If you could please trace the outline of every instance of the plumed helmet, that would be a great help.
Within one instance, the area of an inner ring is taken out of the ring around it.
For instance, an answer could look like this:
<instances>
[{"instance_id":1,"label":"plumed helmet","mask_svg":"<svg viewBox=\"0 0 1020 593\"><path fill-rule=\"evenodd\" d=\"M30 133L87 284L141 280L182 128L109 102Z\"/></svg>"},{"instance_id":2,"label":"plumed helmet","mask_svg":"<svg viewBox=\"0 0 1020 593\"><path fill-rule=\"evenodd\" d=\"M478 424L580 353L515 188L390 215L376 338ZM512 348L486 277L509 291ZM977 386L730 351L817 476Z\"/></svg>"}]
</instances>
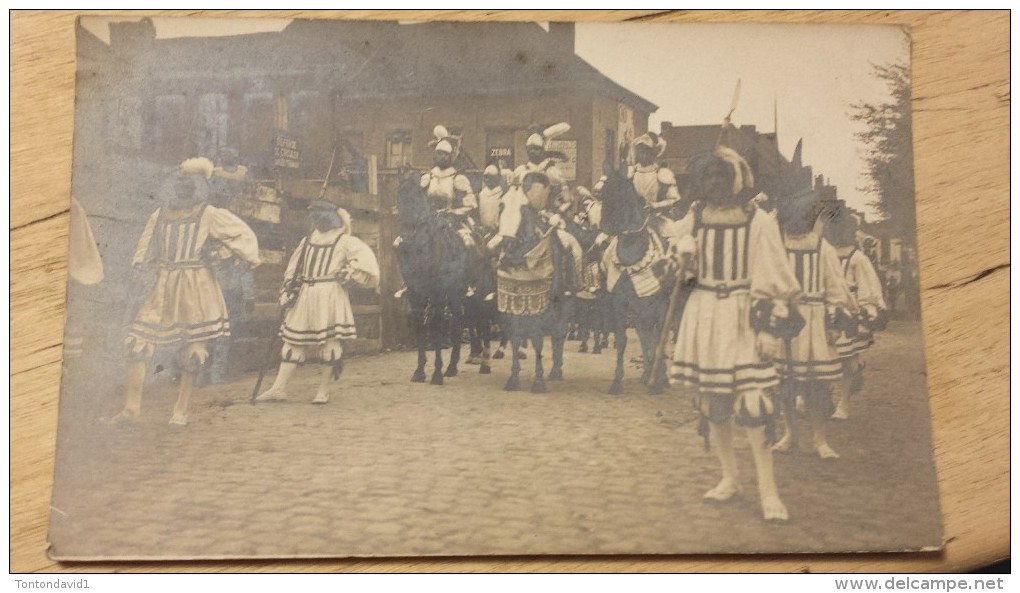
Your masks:
<instances>
[{"instance_id":1,"label":"plumed helmet","mask_svg":"<svg viewBox=\"0 0 1020 593\"><path fill-rule=\"evenodd\" d=\"M633 146L646 146L656 151L655 158L659 158L663 153L667 145L666 141L657 134L653 132L648 132L636 138L633 142Z\"/></svg>"}]
</instances>

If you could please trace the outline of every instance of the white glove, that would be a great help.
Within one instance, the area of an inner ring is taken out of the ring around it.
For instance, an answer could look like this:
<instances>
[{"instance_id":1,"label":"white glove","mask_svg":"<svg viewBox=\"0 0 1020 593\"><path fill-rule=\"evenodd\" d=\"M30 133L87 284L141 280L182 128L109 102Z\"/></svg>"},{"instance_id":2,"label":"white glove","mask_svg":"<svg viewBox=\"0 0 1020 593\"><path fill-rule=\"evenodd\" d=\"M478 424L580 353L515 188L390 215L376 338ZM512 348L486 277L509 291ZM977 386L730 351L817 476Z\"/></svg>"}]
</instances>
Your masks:
<instances>
[{"instance_id":1,"label":"white glove","mask_svg":"<svg viewBox=\"0 0 1020 593\"><path fill-rule=\"evenodd\" d=\"M402 237L398 236L393 242L393 244L392 244L394 248L399 248L403 241Z\"/></svg>"},{"instance_id":2,"label":"white glove","mask_svg":"<svg viewBox=\"0 0 1020 593\"><path fill-rule=\"evenodd\" d=\"M783 351L783 343L778 338L767 332L763 331L757 333L756 340L756 348L757 352L763 361L771 361L782 357Z\"/></svg>"},{"instance_id":3,"label":"white glove","mask_svg":"<svg viewBox=\"0 0 1020 593\"><path fill-rule=\"evenodd\" d=\"M776 319L787 319L789 316L789 310L786 302L782 301L773 301L773 306L771 314Z\"/></svg>"},{"instance_id":4,"label":"white glove","mask_svg":"<svg viewBox=\"0 0 1020 593\"><path fill-rule=\"evenodd\" d=\"M549 217L548 222L551 226L562 229L565 228L565 224L561 216L557 213Z\"/></svg>"},{"instance_id":5,"label":"white glove","mask_svg":"<svg viewBox=\"0 0 1020 593\"><path fill-rule=\"evenodd\" d=\"M497 234L491 238L486 246L489 251L494 251L498 248L501 243L503 239L502 235Z\"/></svg>"},{"instance_id":6,"label":"white glove","mask_svg":"<svg viewBox=\"0 0 1020 593\"><path fill-rule=\"evenodd\" d=\"M670 245L678 257L687 256L693 256L697 250L697 246L694 237L686 233Z\"/></svg>"}]
</instances>

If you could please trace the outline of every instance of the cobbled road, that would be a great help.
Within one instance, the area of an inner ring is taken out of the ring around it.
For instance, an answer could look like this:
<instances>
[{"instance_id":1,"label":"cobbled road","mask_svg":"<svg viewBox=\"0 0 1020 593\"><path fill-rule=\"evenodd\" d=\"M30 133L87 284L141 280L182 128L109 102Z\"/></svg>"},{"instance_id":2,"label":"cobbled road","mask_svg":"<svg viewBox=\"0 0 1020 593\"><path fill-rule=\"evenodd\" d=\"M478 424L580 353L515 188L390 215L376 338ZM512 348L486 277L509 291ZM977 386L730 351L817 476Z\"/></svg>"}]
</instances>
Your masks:
<instances>
[{"instance_id":1,"label":"cobbled road","mask_svg":"<svg viewBox=\"0 0 1020 593\"><path fill-rule=\"evenodd\" d=\"M744 498L724 504L703 503L701 495L718 481L718 462L697 434L697 416L688 398L674 389L658 397L645 394L636 365L629 363L624 395L607 395L616 353L580 354L577 342L567 342L564 382L549 382L550 393L503 392L510 360L494 361L493 375L479 375L477 366L462 365L460 375L440 386L410 383L415 353L393 352L350 359L329 405L311 405L318 370L299 369L290 388L291 402L251 405L248 400L255 378L246 375L228 384L195 391L188 427L167 426L177 387L167 381L147 387L140 421L128 427L109 427L96 421L119 408L118 368L105 377L110 390L100 396L77 383L65 390L61 404L56 481L49 535L54 557L118 559L444 555L617 554L886 551L939 546L941 533L920 333L917 323L893 322L868 354L865 391L853 400L850 420L830 422L830 443L843 457L826 461L805 452L775 456L777 481L792 518L785 525L761 521L752 459L742 432L737 432ZM521 383L529 387L533 360L528 358Z\"/></svg>"}]
</instances>

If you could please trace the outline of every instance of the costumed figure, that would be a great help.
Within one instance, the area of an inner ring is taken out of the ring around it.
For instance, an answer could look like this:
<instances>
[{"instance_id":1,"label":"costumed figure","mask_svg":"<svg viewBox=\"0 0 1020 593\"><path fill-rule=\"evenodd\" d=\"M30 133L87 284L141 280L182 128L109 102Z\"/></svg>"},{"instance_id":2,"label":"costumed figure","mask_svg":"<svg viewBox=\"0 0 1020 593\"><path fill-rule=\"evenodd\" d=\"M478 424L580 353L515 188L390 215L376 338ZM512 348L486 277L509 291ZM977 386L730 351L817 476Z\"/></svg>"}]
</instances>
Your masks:
<instances>
[{"instance_id":1,"label":"costumed figure","mask_svg":"<svg viewBox=\"0 0 1020 593\"><path fill-rule=\"evenodd\" d=\"M806 408L806 415L813 433L812 447L823 460L838 457L826 439L826 422L834 411L830 385L843 377L843 361L835 346L841 332L854 333L857 328L856 306L846 284L836 251L824 238L820 218L822 207L815 192L809 191L779 200L777 207L777 215L789 264L802 288L797 306L806 323L799 333L784 345L783 354L775 360L784 382L783 415L787 432L773 449L783 452L795 449L798 444L796 397L802 398Z\"/></svg>"},{"instance_id":2,"label":"costumed figure","mask_svg":"<svg viewBox=\"0 0 1020 593\"><path fill-rule=\"evenodd\" d=\"M532 391L537 393L546 392L542 362L543 336L550 335L553 349L552 364L549 380L562 380L562 352L574 296L580 284L581 250L575 239L562 228L566 225L558 212L546 210L550 203L550 179L542 172L529 172L524 175L520 186L511 187L505 196L498 234L489 242L489 248L500 252L497 273L498 309L507 321L514 361L505 390L518 390L520 367L518 351L521 342L525 337L531 342L536 354L535 374Z\"/></svg>"},{"instance_id":3,"label":"costumed figure","mask_svg":"<svg viewBox=\"0 0 1020 593\"><path fill-rule=\"evenodd\" d=\"M839 333L835 346L843 362L843 378L835 387L836 409L831 418L838 419L847 419L849 415L849 398L863 389L863 367L862 355L873 343L873 331L884 329L888 318L880 280L868 256L856 244L857 222L845 206L843 204L825 220L824 238L834 247L839 259L842 271L858 313L858 323Z\"/></svg>"},{"instance_id":4,"label":"costumed figure","mask_svg":"<svg viewBox=\"0 0 1020 593\"><path fill-rule=\"evenodd\" d=\"M497 315L495 297L495 256L486 250L470 261L473 269L469 275L475 283L473 294L465 301L465 316L469 326L471 351L465 363L482 365L481 372L486 375L489 371L489 360L492 356L490 345L494 335L498 335L496 323ZM477 228L481 235L481 246L485 245L498 233L500 213L503 207L503 196L506 190L506 175L494 164L490 164L483 170L482 187L477 196L478 204L479 225ZM504 334L496 358L502 358L507 339Z\"/></svg>"},{"instance_id":5,"label":"costumed figure","mask_svg":"<svg viewBox=\"0 0 1020 593\"><path fill-rule=\"evenodd\" d=\"M554 202L558 200L563 189L564 181L562 173L557 166L557 158L563 159L563 155L550 152L549 147L550 141L570 131L571 127L568 123L562 122L534 132L530 134L526 141L526 148L528 161L515 169L511 179L511 185L520 185L526 173L537 172L543 173L548 179L550 186L550 194L549 199Z\"/></svg>"},{"instance_id":6,"label":"costumed figure","mask_svg":"<svg viewBox=\"0 0 1020 593\"><path fill-rule=\"evenodd\" d=\"M88 314L87 298L89 287L99 284L104 278L103 263L86 213L76 198L72 195L70 218L68 268L69 281L67 287L67 313L65 325L63 357L65 364L82 356L84 347L84 321Z\"/></svg>"},{"instance_id":7,"label":"costumed figure","mask_svg":"<svg viewBox=\"0 0 1020 593\"><path fill-rule=\"evenodd\" d=\"M210 204L219 207L228 208L233 199L242 194L250 180L248 167L238 163L238 153L235 148L225 147L220 150L218 155L219 163L214 169L209 181L210 187Z\"/></svg>"},{"instance_id":8,"label":"costumed figure","mask_svg":"<svg viewBox=\"0 0 1020 593\"><path fill-rule=\"evenodd\" d=\"M453 166L460 145L456 138L450 136L445 127L437 125L433 131L435 139L429 143L434 150L433 156L434 168L421 176L421 186L425 190L433 209L444 217L456 231L468 248L474 248L477 243L471 228L476 225L473 215L479 206L469 179Z\"/></svg>"},{"instance_id":9,"label":"costumed figure","mask_svg":"<svg viewBox=\"0 0 1020 593\"><path fill-rule=\"evenodd\" d=\"M329 400L329 383L339 379L342 369L343 342L358 337L348 287L357 286L368 289L377 289L380 274L377 259L370 247L352 234L351 218L348 212L325 200L315 200L309 205L311 228L310 234L303 238L291 256L285 272L280 304L286 310L280 332L283 342L280 367L273 385L256 398L257 402L286 400L288 396L286 387L297 366L306 363L322 364L320 382L312 403L325 405Z\"/></svg>"},{"instance_id":10,"label":"costumed figure","mask_svg":"<svg viewBox=\"0 0 1020 593\"><path fill-rule=\"evenodd\" d=\"M666 150L667 142L652 131L637 137L633 142L636 164L629 167L628 176L639 195L644 198L648 211L655 215L653 222L656 230L665 235L669 235L673 220L667 215L681 200L674 173L668 168L659 166L655 161Z\"/></svg>"},{"instance_id":11,"label":"costumed figure","mask_svg":"<svg viewBox=\"0 0 1020 593\"><path fill-rule=\"evenodd\" d=\"M232 251L218 242L210 241L208 252L211 267L223 294L228 311L228 316L236 330L240 321L254 310L255 291L254 276L247 262L234 256ZM210 188L210 203L215 206L229 209L233 200L243 193L250 180L248 168L238 163L238 154L235 148L225 147L219 150L219 164L215 167L209 180ZM226 382L231 346L234 335L221 337L211 341L208 346L210 358L198 379L199 386L205 383L221 384Z\"/></svg>"},{"instance_id":12,"label":"costumed figure","mask_svg":"<svg viewBox=\"0 0 1020 593\"><path fill-rule=\"evenodd\" d=\"M589 190L581 185L574 190L580 200L580 210L568 228L578 241L583 250L582 273L582 284L577 296L577 308L578 338L580 342L579 352L588 352L588 336L593 337L592 353L599 354L603 347L603 340L607 340L608 332L606 328L606 306L605 271L602 260L604 250L609 238L601 230L601 201L595 199Z\"/></svg>"},{"instance_id":13,"label":"costumed figure","mask_svg":"<svg viewBox=\"0 0 1020 593\"><path fill-rule=\"evenodd\" d=\"M181 349L181 374L179 394L170 422L171 426L187 424L187 411L196 376L208 356L206 345L212 340L229 335L230 327L227 308L219 285L207 261L207 243L212 239L218 241L236 257L255 267L260 263L257 239L253 231L239 218L227 210L207 204L208 180L213 170L212 162L204 158L187 159L161 189L166 204L151 215L140 238L132 261L135 266L147 266L156 269L155 282L134 318L126 342L131 360L125 382L126 400L124 409L109 421L116 423L134 420L139 415L147 361L153 357L156 345L178 345Z\"/></svg>"},{"instance_id":14,"label":"costumed figure","mask_svg":"<svg viewBox=\"0 0 1020 593\"><path fill-rule=\"evenodd\" d=\"M790 306L801 290L788 263L777 224L773 218L749 203L753 176L747 163L732 149L720 147L694 161L691 167L697 201L677 226L680 233L675 250L685 277L693 274L695 282L682 314L671 365L671 382L693 391L701 417L699 432L713 445L722 468L722 480L704 495L705 500L721 502L735 498L742 491L733 442L734 422L746 429L757 472L760 502L765 520L787 520L788 514L776 488L770 444L774 433L774 406L770 391L780 383L771 359L779 350L779 335L791 335L796 329L796 311Z\"/></svg>"}]
</instances>

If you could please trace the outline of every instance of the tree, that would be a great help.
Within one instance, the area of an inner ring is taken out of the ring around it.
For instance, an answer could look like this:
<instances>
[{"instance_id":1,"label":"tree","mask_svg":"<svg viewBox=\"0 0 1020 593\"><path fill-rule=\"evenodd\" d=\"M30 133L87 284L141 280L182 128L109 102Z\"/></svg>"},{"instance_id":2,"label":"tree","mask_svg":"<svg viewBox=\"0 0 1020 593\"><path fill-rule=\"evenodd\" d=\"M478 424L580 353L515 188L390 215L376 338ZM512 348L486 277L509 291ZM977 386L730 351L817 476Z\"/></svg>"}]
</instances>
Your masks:
<instances>
[{"instance_id":1,"label":"tree","mask_svg":"<svg viewBox=\"0 0 1020 593\"><path fill-rule=\"evenodd\" d=\"M874 76L886 82L890 97L887 102L873 103L862 102L851 105L851 119L866 124L866 129L854 135L862 143L869 180L859 189L875 196L869 205L874 207L881 218L896 228L902 240L911 245L915 243L916 216L914 196L910 75L908 66L900 64L874 65Z\"/></svg>"}]
</instances>

